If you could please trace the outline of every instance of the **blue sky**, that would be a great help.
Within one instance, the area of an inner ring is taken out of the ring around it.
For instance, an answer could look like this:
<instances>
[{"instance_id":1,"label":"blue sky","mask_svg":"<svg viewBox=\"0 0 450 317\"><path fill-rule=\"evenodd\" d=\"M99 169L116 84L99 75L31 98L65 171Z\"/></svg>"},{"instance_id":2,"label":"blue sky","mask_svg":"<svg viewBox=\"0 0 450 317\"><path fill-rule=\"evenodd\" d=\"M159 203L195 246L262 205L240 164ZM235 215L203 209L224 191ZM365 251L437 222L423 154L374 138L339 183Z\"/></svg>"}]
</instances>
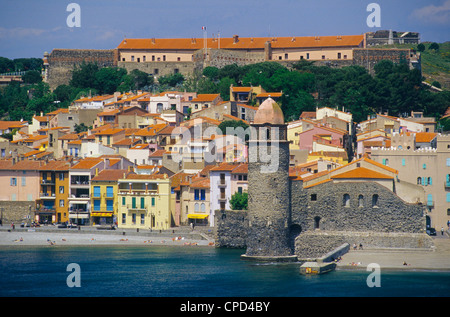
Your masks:
<instances>
[{"instance_id":1,"label":"blue sky","mask_svg":"<svg viewBox=\"0 0 450 317\"><path fill-rule=\"evenodd\" d=\"M0 0L0 56L11 58L30 57L42 57L45 51L51 52L55 48L109 49L117 47L123 38L152 38L203 37L202 26L206 26L208 38L220 32L221 37L230 37L236 34L242 37L286 36L349 35L361 34L370 31L382 30L411 31L421 33L421 41L444 42L450 40L450 0L278 0L132 0L128 1L106 0ZM66 11L67 5L73 2L79 4L81 11L81 27L68 28L66 21L71 12ZM379 4L381 11L381 27L368 27L366 21L369 14L366 7L373 2Z\"/></svg>"}]
</instances>

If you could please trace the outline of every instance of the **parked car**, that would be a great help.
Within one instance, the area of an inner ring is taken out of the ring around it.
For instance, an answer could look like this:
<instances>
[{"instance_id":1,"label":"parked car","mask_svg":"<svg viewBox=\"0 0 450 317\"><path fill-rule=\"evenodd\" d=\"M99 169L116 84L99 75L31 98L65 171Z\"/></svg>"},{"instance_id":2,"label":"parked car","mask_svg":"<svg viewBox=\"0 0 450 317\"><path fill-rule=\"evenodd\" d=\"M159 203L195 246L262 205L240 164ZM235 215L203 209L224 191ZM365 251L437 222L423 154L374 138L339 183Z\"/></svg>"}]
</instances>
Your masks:
<instances>
[{"instance_id":1,"label":"parked car","mask_svg":"<svg viewBox=\"0 0 450 317\"><path fill-rule=\"evenodd\" d=\"M436 236L436 232L435 228L427 228L426 231L427 234L431 236Z\"/></svg>"}]
</instances>

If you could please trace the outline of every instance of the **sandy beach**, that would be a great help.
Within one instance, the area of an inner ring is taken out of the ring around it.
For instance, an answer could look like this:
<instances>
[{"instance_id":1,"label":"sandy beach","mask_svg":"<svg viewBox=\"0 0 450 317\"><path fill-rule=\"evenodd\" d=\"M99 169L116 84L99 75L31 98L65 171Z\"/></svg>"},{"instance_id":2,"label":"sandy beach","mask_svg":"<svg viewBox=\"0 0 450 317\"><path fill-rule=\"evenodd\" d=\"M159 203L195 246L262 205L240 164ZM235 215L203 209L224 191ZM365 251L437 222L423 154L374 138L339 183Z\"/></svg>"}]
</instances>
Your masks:
<instances>
[{"instance_id":1,"label":"sandy beach","mask_svg":"<svg viewBox=\"0 0 450 317\"><path fill-rule=\"evenodd\" d=\"M97 231L91 228L87 230L84 227L82 233L74 229L59 229L53 230L37 228L36 230L14 230L10 232L6 230L0 231L0 246L69 246L122 245L167 245L190 246L214 246L214 241L192 233L180 232L169 234L148 234L144 233L140 234L133 232L120 230L114 231Z\"/></svg>"},{"instance_id":2,"label":"sandy beach","mask_svg":"<svg viewBox=\"0 0 450 317\"><path fill-rule=\"evenodd\" d=\"M381 269L416 270L439 270L450 271L450 238L446 236L434 238L434 248L430 250L426 249L401 249L397 250L393 249L378 249L356 250L351 250L343 256L341 260L336 264L339 269L361 268L365 270L370 263L375 263L379 265Z\"/></svg>"},{"instance_id":3,"label":"sandy beach","mask_svg":"<svg viewBox=\"0 0 450 317\"><path fill-rule=\"evenodd\" d=\"M201 233L195 234L191 231L183 231L150 235L145 233L127 232L123 233L120 229L115 232L107 232L91 229L80 232L74 229L47 230L38 228L34 230L15 230L10 232L6 230L0 230L0 247L33 246L47 246L51 247L64 246L96 246L119 245L132 245L136 246L153 245L188 246L201 246L214 247L214 241L212 237ZM345 254L337 264L337 269L366 269L370 263L376 263L383 269L416 270L441 270L450 271L450 238L446 235L434 237L434 249L374 249L352 250Z\"/></svg>"}]
</instances>

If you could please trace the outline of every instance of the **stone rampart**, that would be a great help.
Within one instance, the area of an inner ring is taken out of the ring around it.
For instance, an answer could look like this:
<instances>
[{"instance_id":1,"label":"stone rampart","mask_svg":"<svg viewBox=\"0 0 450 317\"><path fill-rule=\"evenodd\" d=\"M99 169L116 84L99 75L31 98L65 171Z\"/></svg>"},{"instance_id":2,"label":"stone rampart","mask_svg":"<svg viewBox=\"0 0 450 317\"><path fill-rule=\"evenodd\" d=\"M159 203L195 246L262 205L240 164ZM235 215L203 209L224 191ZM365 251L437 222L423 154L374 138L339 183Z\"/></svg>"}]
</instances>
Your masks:
<instances>
[{"instance_id":1,"label":"stone rampart","mask_svg":"<svg viewBox=\"0 0 450 317\"><path fill-rule=\"evenodd\" d=\"M2 220L2 225L9 224L13 223L18 225L22 222L33 221L34 219L35 201L0 201L0 216Z\"/></svg>"},{"instance_id":2,"label":"stone rampart","mask_svg":"<svg viewBox=\"0 0 450 317\"><path fill-rule=\"evenodd\" d=\"M432 238L425 234L421 233L391 233L369 232L343 231L324 231L318 230L303 233L296 238L296 247L295 252L300 259L304 260L321 258L331 250L338 248L347 243L352 249L355 244L358 249L360 244L363 248L372 249L430 249L434 246Z\"/></svg>"},{"instance_id":3,"label":"stone rampart","mask_svg":"<svg viewBox=\"0 0 450 317\"><path fill-rule=\"evenodd\" d=\"M72 72L75 67L83 62L89 63L89 62L98 64L101 67L109 67L117 65L118 54L116 49L106 50L76 49L55 49L48 55L48 68L46 81L48 82L52 90L58 86L64 84L69 84Z\"/></svg>"},{"instance_id":4,"label":"stone rampart","mask_svg":"<svg viewBox=\"0 0 450 317\"><path fill-rule=\"evenodd\" d=\"M216 223L215 230L215 244L217 247L238 248L246 248L248 221L248 215L246 210L241 211L231 210L215 210L215 218Z\"/></svg>"}]
</instances>

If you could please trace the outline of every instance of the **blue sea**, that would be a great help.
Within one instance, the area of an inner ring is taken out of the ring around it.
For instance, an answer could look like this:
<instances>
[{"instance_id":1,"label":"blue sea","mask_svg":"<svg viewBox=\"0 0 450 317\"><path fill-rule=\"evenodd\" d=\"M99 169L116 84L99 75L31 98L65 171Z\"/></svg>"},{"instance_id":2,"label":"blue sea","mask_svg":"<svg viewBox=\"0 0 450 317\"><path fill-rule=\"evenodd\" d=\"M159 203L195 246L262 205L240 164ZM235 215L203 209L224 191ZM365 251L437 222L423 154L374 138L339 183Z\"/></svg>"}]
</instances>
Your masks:
<instances>
[{"instance_id":1,"label":"blue sea","mask_svg":"<svg viewBox=\"0 0 450 317\"><path fill-rule=\"evenodd\" d=\"M364 270L337 270L323 275L307 276L299 274L299 263L280 264L274 263L257 263L240 259L243 250L192 246L182 247L160 246L137 246L67 247L63 246L31 247L5 247L0 250L0 297L144 297L148 298L169 297L194 298L205 297L263 298L300 297L448 297L450 293L450 272L385 271L381 268L380 287L369 287L366 280L370 273ZM78 264L77 279L79 286L68 287L68 278L74 271L66 269L73 263Z\"/></svg>"}]
</instances>

